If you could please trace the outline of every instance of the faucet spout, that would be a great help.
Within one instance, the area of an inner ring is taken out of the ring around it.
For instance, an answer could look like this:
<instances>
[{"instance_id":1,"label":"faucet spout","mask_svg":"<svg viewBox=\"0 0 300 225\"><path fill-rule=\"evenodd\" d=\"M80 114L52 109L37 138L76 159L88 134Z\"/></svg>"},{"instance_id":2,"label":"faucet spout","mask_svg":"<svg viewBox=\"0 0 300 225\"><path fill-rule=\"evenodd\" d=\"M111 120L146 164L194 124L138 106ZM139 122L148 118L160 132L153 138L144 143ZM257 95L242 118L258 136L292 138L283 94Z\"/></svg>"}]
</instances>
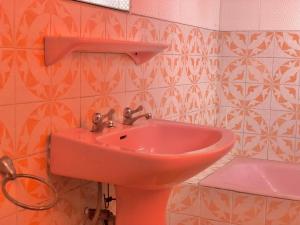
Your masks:
<instances>
[{"instance_id":1,"label":"faucet spout","mask_svg":"<svg viewBox=\"0 0 300 225\"><path fill-rule=\"evenodd\" d=\"M133 114L134 114L143 110L143 106L139 105L136 109L131 109L130 107L126 107L123 112L123 124L128 125L133 125L133 123L137 120L141 118L145 118L148 119L152 118L152 117L151 113L148 113L134 117L133 118Z\"/></svg>"},{"instance_id":2,"label":"faucet spout","mask_svg":"<svg viewBox=\"0 0 300 225\"><path fill-rule=\"evenodd\" d=\"M124 123L126 125L133 125L133 123L136 123L134 122L141 118L143 118L147 119L147 120L152 118L152 114L150 113L145 113L147 114L143 114L135 117L129 118L124 118L123 124Z\"/></svg>"}]
</instances>

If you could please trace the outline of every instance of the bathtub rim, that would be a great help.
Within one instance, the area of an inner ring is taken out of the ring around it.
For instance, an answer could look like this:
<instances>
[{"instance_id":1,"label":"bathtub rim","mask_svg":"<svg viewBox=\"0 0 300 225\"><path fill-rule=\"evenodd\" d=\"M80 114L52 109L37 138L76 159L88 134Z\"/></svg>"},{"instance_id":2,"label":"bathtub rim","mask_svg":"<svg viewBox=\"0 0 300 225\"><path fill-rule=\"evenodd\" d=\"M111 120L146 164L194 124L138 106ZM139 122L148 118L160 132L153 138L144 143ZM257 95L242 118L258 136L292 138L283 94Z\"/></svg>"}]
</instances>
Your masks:
<instances>
[{"instance_id":1,"label":"bathtub rim","mask_svg":"<svg viewBox=\"0 0 300 225\"><path fill-rule=\"evenodd\" d=\"M268 163L282 165L300 166L299 164L294 163L290 163L272 160L261 159L236 156L231 160L218 168L201 179L200 179L198 183L200 187L213 188L220 190L233 191L233 192L246 194L255 195L266 197L281 199L296 201L300 201L300 193L299 196L291 194L279 193L274 192L270 193L267 193L263 191L256 191L242 190L243 188L239 189L235 187L225 187L221 185L216 185L206 184L205 180L212 176L213 176L218 173L224 168L231 166L231 165L236 163L236 161L255 161L261 163ZM299 183L299 190L300 188L300 181Z\"/></svg>"}]
</instances>

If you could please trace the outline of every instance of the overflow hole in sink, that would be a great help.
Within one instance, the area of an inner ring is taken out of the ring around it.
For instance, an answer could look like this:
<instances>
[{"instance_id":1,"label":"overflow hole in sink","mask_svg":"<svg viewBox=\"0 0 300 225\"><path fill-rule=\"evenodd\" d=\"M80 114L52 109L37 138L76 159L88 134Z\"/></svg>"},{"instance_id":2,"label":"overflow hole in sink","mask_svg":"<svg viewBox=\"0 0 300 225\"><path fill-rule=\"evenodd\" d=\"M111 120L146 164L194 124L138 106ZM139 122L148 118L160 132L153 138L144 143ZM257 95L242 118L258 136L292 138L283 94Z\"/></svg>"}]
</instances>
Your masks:
<instances>
[{"instance_id":1,"label":"overflow hole in sink","mask_svg":"<svg viewBox=\"0 0 300 225\"><path fill-rule=\"evenodd\" d=\"M122 135L121 137L120 135L120 140L122 140L128 137L126 136L128 135Z\"/></svg>"}]
</instances>

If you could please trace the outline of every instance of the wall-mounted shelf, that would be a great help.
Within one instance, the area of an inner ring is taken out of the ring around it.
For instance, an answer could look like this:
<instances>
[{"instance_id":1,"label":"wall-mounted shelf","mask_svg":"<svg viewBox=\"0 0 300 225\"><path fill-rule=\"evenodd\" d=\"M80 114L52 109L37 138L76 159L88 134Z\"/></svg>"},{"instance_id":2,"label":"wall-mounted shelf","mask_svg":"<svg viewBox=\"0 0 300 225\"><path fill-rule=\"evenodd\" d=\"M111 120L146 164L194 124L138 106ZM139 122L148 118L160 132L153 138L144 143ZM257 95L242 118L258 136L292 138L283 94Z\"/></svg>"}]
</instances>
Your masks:
<instances>
[{"instance_id":1,"label":"wall-mounted shelf","mask_svg":"<svg viewBox=\"0 0 300 225\"><path fill-rule=\"evenodd\" d=\"M97 52L120 53L124 53L128 55L133 59L136 64L141 64L145 62L168 47L166 44L154 43L138 42L134 41L112 40L107 40L87 38L65 37L45 37L45 62L47 66L51 65L62 59L65 56L73 52Z\"/></svg>"}]
</instances>

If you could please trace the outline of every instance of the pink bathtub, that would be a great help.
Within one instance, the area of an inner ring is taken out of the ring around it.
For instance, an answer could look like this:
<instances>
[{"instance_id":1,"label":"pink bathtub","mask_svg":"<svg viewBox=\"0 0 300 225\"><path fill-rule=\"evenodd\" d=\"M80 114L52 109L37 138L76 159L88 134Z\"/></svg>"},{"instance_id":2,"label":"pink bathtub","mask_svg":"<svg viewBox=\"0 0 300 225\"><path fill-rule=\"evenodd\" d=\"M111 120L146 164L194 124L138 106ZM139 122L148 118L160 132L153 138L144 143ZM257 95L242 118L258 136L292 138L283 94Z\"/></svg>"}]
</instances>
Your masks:
<instances>
[{"instance_id":1,"label":"pink bathtub","mask_svg":"<svg viewBox=\"0 0 300 225\"><path fill-rule=\"evenodd\" d=\"M236 158L229 163L201 181L199 185L230 190L239 192L255 194L273 197L296 200L300 200L300 165L290 164L272 161L244 158Z\"/></svg>"}]
</instances>

